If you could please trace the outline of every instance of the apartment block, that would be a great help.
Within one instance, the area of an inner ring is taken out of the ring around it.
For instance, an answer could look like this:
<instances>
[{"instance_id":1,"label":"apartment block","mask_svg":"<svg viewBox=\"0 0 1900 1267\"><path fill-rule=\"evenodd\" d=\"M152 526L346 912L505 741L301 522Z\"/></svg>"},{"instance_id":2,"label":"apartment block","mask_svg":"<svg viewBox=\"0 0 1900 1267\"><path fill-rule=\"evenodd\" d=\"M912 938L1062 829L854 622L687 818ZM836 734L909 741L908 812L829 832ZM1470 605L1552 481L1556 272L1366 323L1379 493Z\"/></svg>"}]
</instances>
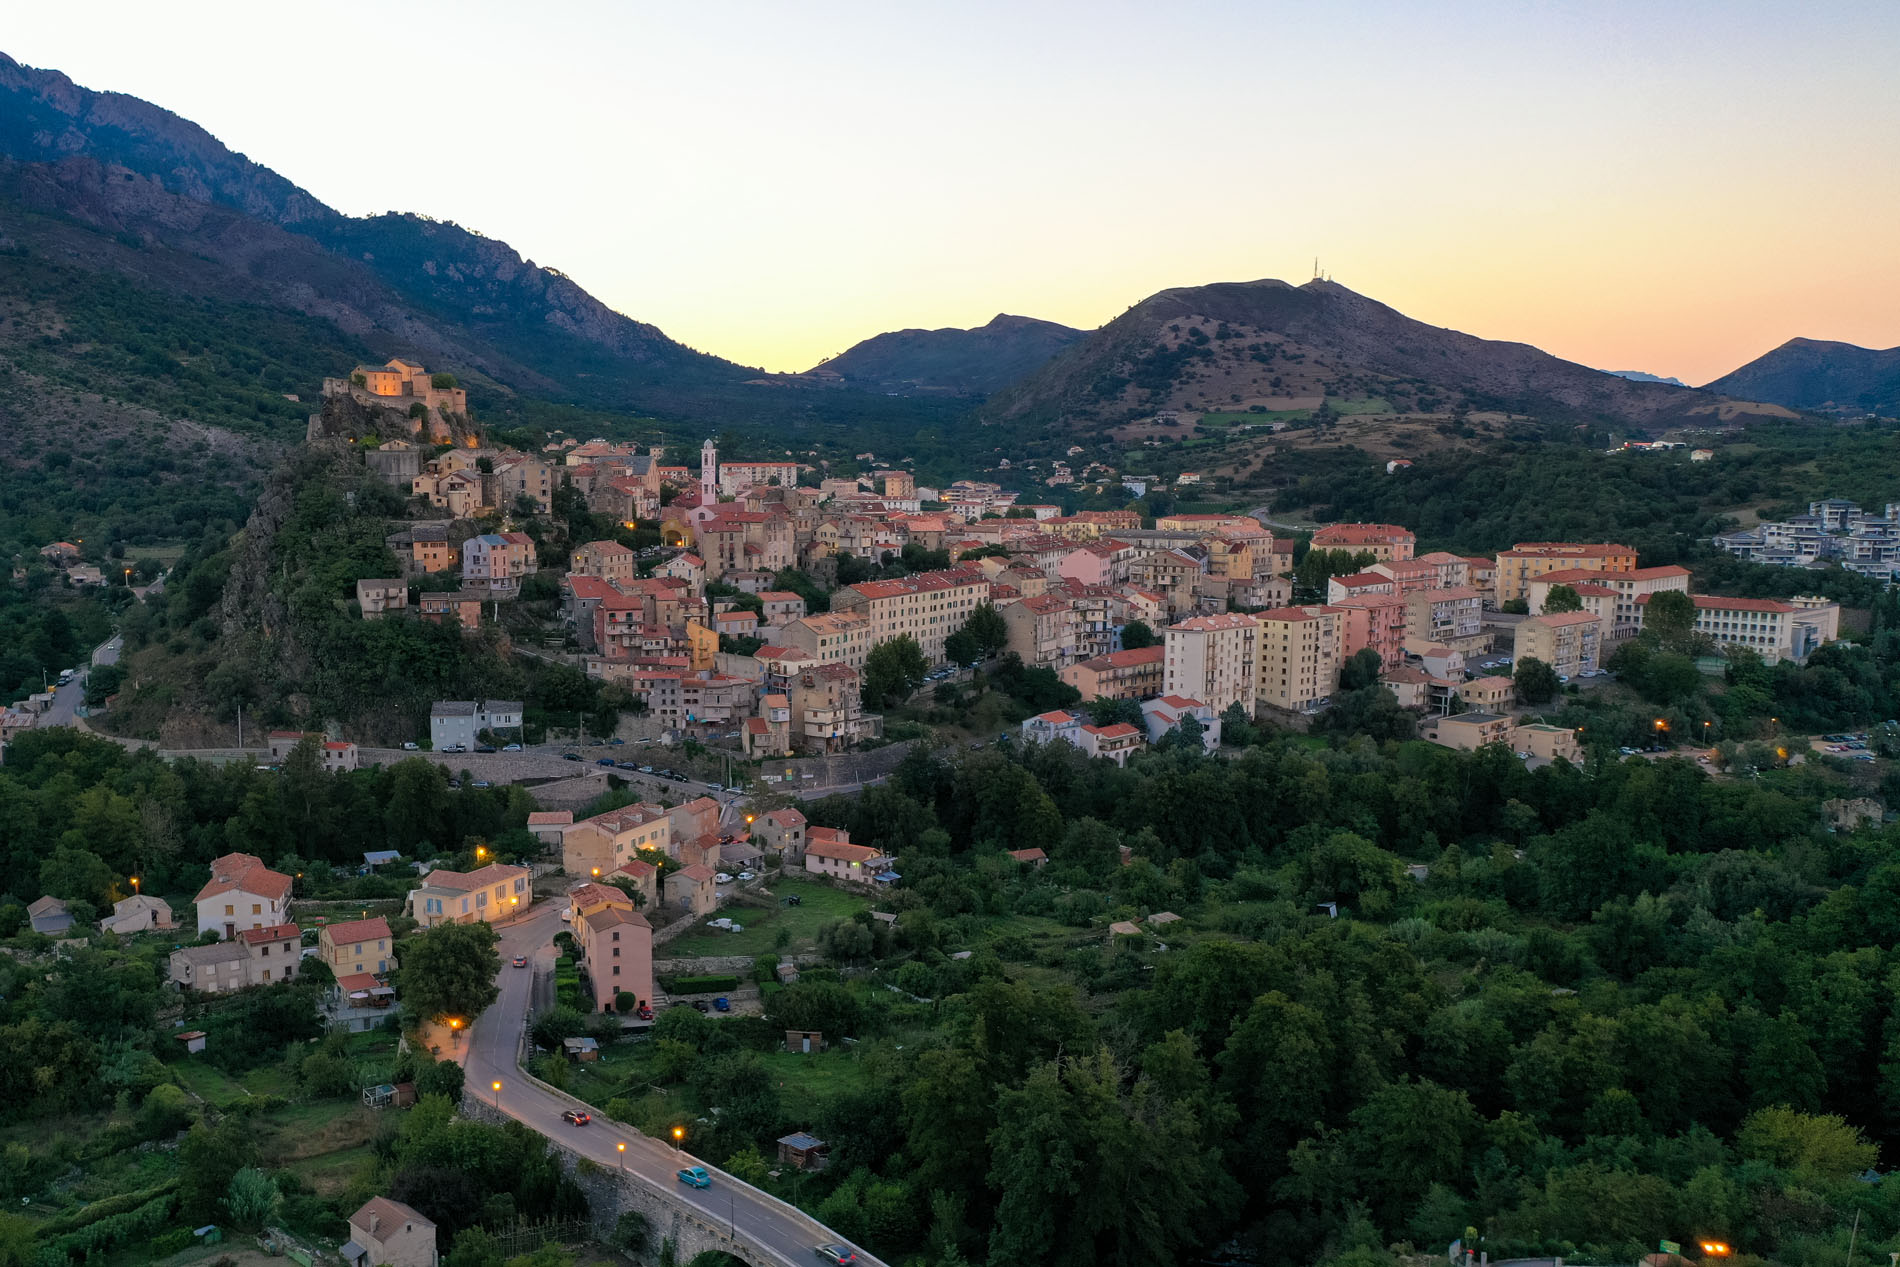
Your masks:
<instances>
[{"instance_id":1,"label":"apartment block","mask_svg":"<svg viewBox=\"0 0 1900 1267\"><path fill-rule=\"evenodd\" d=\"M1633 572L1637 566L1637 553L1632 547L1611 543L1586 544L1547 542L1521 542L1497 556L1495 588L1497 601L1501 603L1527 599L1530 580L1549 572L1579 569L1602 572Z\"/></svg>"},{"instance_id":2,"label":"apartment block","mask_svg":"<svg viewBox=\"0 0 1900 1267\"><path fill-rule=\"evenodd\" d=\"M1561 676L1573 677L1584 670L1597 668L1599 663L1602 626L1597 616L1586 611L1542 615L1528 618L1516 626L1513 657L1520 666L1526 657L1533 657L1550 666Z\"/></svg>"},{"instance_id":3,"label":"apartment block","mask_svg":"<svg viewBox=\"0 0 1900 1267\"><path fill-rule=\"evenodd\" d=\"M1406 561L1415 557L1416 535L1400 526L1387 524L1353 523L1328 525L1316 531L1311 542L1313 548L1333 550L1342 549L1353 552L1368 551L1380 562Z\"/></svg>"},{"instance_id":4,"label":"apartment block","mask_svg":"<svg viewBox=\"0 0 1900 1267\"><path fill-rule=\"evenodd\" d=\"M1820 646L1839 638L1840 606L1819 597L1798 597L1789 601L1691 595L1696 609L1695 633L1703 634L1721 647L1740 646L1756 651L1770 665L1787 659L1801 664ZM1647 595L1639 601L1646 610Z\"/></svg>"},{"instance_id":5,"label":"apartment block","mask_svg":"<svg viewBox=\"0 0 1900 1267\"><path fill-rule=\"evenodd\" d=\"M1253 614L1258 624L1256 696L1258 703L1292 712L1310 711L1337 688L1344 613L1327 605L1284 608Z\"/></svg>"},{"instance_id":6,"label":"apartment block","mask_svg":"<svg viewBox=\"0 0 1900 1267\"><path fill-rule=\"evenodd\" d=\"M1167 627L1164 633L1164 692L1199 700L1219 711L1238 701L1251 712L1256 688L1259 622L1245 614L1218 614L1191 618Z\"/></svg>"},{"instance_id":7,"label":"apartment block","mask_svg":"<svg viewBox=\"0 0 1900 1267\"><path fill-rule=\"evenodd\" d=\"M867 649L907 633L916 641L931 664L944 661L944 639L963 624L977 605L989 600L991 585L980 571L968 567L921 573L895 580L866 582L841 588L830 597L832 614L858 613L864 616L870 629Z\"/></svg>"}]
</instances>

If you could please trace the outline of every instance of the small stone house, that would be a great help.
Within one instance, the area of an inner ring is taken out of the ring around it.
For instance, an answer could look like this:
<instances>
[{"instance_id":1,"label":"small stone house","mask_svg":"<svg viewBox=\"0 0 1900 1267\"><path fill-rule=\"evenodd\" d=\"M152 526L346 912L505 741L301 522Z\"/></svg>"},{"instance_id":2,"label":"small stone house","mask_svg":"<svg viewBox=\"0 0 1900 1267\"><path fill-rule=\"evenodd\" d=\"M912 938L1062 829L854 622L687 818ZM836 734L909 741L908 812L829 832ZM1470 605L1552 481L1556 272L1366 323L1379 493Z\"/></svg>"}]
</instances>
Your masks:
<instances>
[{"instance_id":1,"label":"small stone house","mask_svg":"<svg viewBox=\"0 0 1900 1267\"><path fill-rule=\"evenodd\" d=\"M373 1197L349 1218L350 1239L339 1250L348 1267L438 1267L435 1224L413 1208L385 1197Z\"/></svg>"},{"instance_id":2,"label":"small stone house","mask_svg":"<svg viewBox=\"0 0 1900 1267\"><path fill-rule=\"evenodd\" d=\"M702 863L683 867L669 874L663 882L667 906L691 910L695 916L708 914L716 908L716 895L713 870Z\"/></svg>"}]
</instances>

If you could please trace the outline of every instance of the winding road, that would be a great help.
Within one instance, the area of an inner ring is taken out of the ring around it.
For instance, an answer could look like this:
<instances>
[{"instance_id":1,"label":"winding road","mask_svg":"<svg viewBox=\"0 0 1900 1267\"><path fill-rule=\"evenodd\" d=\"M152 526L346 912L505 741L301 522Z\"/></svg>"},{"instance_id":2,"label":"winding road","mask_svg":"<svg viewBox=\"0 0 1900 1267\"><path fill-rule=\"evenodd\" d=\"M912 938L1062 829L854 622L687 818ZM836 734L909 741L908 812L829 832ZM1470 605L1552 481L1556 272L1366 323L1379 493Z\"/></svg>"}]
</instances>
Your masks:
<instances>
[{"instance_id":1,"label":"winding road","mask_svg":"<svg viewBox=\"0 0 1900 1267\"><path fill-rule=\"evenodd\" d=\"M754 1261L809 1267L821 1261L813 1252L819 1244L844 1243L842 1238L798 1210L714 1168L704 1160L595 1114L593 1124L577 1128L562 1121L562 1112L585 1105L530 1078L516 1063L532 1006L535 983L551 975L556 957L551 938L561 929L562 898L552 898L515 923L497 927L502 965L498 979L500 997L474 1024L451 1055L460 1060L466 1075L465 1092L608 1170L622 1170L657 1187L665 1197L759 1251ZM714 1179L711 1189L694 1190L677 1181L676 1171L690 1164L704 1165ZM859 1248L857 1260L871 1267L883 1265ZM529 958L528 971L509 966L517 954Z\"/></svg>"}]
</instances>

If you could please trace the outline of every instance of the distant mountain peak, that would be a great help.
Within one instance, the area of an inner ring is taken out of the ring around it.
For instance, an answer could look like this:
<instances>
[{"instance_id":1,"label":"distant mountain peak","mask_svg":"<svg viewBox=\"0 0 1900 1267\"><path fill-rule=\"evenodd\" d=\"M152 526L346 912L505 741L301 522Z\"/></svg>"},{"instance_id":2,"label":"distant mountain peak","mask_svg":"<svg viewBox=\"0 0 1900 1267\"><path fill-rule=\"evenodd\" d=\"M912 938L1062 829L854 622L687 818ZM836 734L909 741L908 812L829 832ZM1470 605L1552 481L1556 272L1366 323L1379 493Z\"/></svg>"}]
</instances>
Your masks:
<instances>
[{"instance_id":1,"label":"distant mountain peak","mask_svg":"<svg viewBox=\"0 0 1900 1267\"><path fill-rule=\"evenodd\" d=\"M1850 415L1870 413L1900 417L1900 347L1876 350L1845 342L1796 337L1705 386L1705 390L1777 403L1789 408Z\"/></svg>"},{"instance_id":2,"label":"distant mountain peak","mask_svg":"<svg viewBox=\"0 0 1900 1267\"><path fill-rule=\"evenodd\" d=\"M1605 372L1631 381L1657 383L1681 387L1689 386L1678 378L1658 376L1644 371L1628 370L1610 370Z\"/></svg>"},{"instance_id":3,"label":"distant mountain peak","mask_svg":"<svg viewBox=\"0 0 1900 1267\"><path fill-rule=\"evenodd\" d=\"M821 364L822 368L862 384L907 393L979 395L991 392L1038 369L1057 353L1085 336L1085 331L1034 318L1001 312L984 325L976 328L906 329L873 336Z\"/></svg>"}]
</instances>

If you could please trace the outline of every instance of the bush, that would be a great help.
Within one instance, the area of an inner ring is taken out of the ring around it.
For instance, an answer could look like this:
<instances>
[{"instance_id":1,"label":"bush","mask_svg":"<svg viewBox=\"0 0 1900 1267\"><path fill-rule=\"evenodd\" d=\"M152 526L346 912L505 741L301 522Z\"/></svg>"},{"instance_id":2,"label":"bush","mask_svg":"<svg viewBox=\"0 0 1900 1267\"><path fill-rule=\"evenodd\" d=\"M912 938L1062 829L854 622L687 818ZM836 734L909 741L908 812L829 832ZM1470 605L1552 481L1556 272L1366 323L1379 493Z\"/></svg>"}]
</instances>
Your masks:
<instances>
[{"instance_id":1,"label":"bush","mask_svg":"<svg viewBox=\"0 0 1900 1267\"><path fill-rule=\"evenodd\" d=\"M184 1228L176 1228L163 1233L153 1239L149 1246L152 1256L162 1258L181 1252L191 1247L195 1239L192 1229Z\"/></svg>"},{"instance_id":2,"label":"bush","mask_svg":"<svg viewBox=\"0 0 1900 1267\"><path fill-rule=\"evenodd\" d=\"M732 991L741 983L738 975L706 975L693 977L673 977L662 979L662 985L669 994L720 993Z\"/></svg>"}]
</instances>

